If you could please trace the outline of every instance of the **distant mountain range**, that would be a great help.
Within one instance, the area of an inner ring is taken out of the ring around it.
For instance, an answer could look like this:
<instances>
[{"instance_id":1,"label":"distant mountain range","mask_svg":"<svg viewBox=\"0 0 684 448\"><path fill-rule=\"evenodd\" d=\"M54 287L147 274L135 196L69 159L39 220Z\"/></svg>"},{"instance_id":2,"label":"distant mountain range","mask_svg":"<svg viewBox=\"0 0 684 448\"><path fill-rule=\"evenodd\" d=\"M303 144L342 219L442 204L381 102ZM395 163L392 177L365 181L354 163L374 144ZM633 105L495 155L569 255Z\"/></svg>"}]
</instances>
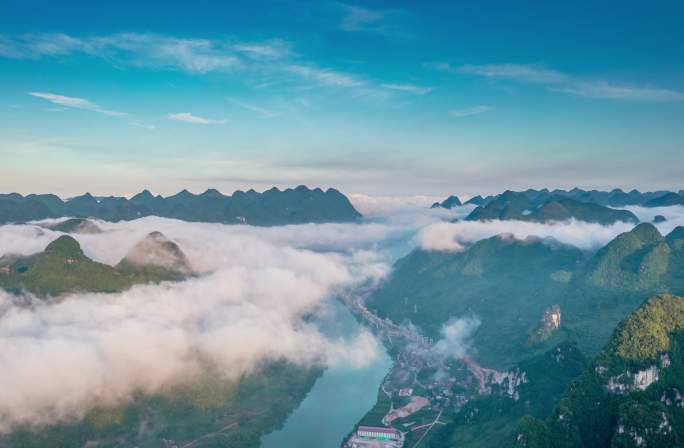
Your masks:
<instances>
[{"instance_id":1,"label":"distant mountain range","mask_svg":"<svg viewBox=\"0 0 684 448\"><path fill-rule=\"evenodd\" d=\"M447 198L441 202L436 202L430 207L433 208L443 208L450 209L459 206L463 205L462 204L460 200L457 196L452 195Z\"/></svg>"},{"instance_id":2,"label":"distant mountain range","mask_svg":"<svg viewBox=\"0 0 684 448\"><path fill-rule=\"evenodd\" d=\"M484 205L479 206L467 216L466 220L475 221L499 219L500 220L515 220L541 222L563 221L573 219L607 225L620 221L624 222L639 223L638 218L632 212L612 208L594 203L559 197L546 200L531 200L523 193L507 192Z\"/></svg>"},{"instance_id":3,"label":"distant mountain range","mask_svg":"<svg viewBox=\"0 0 684 448\"><path fill-rule=\"evenodd\" d=\"M350 222L360 217L346 196L334 189L324 191L319 188L309 189L303 185L292 189L281 190L273 188L262 193L251 190L246 192L238 191L229 196L212 189L196 195L184 190L170 197L155 196L146 190L129 199L122 197L107 197L97 198L88 193L64 201L54 194L33 194L25 196L16 193L0 194L0 223L18 223L49 218L70 217L86 218L91 217L111 221L131 220L147 216L157 216L197 222L214 222L230 224L246 224L264 226L308 223L339 222Z\"/></svg>"},{"instance_id":4,"label":"distant mountain range","mask_svg":"<svg viewBox=\"0 0 684 448\"><path fill-rule=\"evenodd\" d=\"M526 198L535 207L551 200L566 199L612 207L622 207L632 205L651 207L677 205L684 205L684 189L677 192L663 190L652 192L641 192L637 190L626 192L620 189L614 189L610 191L588 190L575 188L571 190L557 189L553 190L545 189L537 190L533 189L517 192L508 190L502 194L483 197L478 195L468 200L463 204L471 204L479 206L484 206L498 199L503 195L508 195L512 194ZM447 200L433 204L433 207L451 208L462 204L457 196L450 196Z\"/></svg>"},{"instance_id":5,"label":"distant mountain range","mask_svg":"<svg viewBox=\"0 0 684 448\"><path fill-rule=\"evenodd\" d=\"M539 222L561 221L571 219L604 224L610 224L620 221L638 223L638 218L632 213L625 210L616 210L616 207L624 207L630 205L649 207L684 205L684 196L678 193L663 191L644 193L634 190L628 193L616 188L610 192L594 190L587 191L576 188L570 191L560 190L529 190L518 192L508 190L501 194L487 197L475 196L465 203L478 206L466 218L466 220L517 220ZM458 197L452 195L443 201L434 203L431 208L444 208L449 209L462 205Z\"/></svg>"}]
</instances>

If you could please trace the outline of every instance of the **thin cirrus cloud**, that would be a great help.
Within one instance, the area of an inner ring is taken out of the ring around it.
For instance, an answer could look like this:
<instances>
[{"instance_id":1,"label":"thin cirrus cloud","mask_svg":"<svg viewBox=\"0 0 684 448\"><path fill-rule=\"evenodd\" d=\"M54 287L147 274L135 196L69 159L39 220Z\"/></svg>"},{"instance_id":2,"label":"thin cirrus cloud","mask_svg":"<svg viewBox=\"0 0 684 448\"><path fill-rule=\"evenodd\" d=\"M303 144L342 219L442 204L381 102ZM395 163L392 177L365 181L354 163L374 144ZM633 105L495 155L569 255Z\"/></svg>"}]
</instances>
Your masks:
<instances>
[{"instance_id":1,"label":"thin cirrus cloud","mask_svg":"<svg viewBox=\"0 0 684 448\"><path fill-rule=\"evenodd\" d=\"M194 115L188 112L183 112L179 113L172 113L167 115L168 120L178 121L195 124L206 125L219 125L227 123L227 120L223 119L211 119Z\"/></svg>"},{"instance_id":2,"label":"thin cirrus cloud","mask_svg":"<svg viewBox=\"0 0 684 448\"><path fill-rule=\"evenodd\" d=\"M407 15L403 10L397 9L378 9L338 2L331 2L332 10L336 15L338 20L337 25L338 29L345 32L364 33L370 33L388 37L403 37L407 36L406 27L400 25L405 21Z\"/></svg>"},{"instance_id":3,"label":"thin cirrus cloud","mask_svg":"<svg viewBox=\"0 0 684 448\"><path fill-rule=\"evenodd\" d=\"M320 68L312 65L296 64L291 64L284 67L285 70L292 73L321 85L336 87L352 88L364 86L365 81L354 75L333 70Z\"/></svg>"},{"instance_id":4,"label":"thin cirrus cloud","mask_svg":"<svg viewBox=\"0 0 684 448\"><path fill-rule=\"evenodd\" d=\"M465 117L482 114L493 110L493 107L485 105L479 105L470 108L449 110L449 115L456 118Z\"/></svg>"},{"instance_id":5,"label":"thin cirrus cloud","mask_svg":"<svg viewBox=\"0 0 684 448\"><path fill-rule=\"evenodd\" d=\"M491 64L477 65L467 64L455 67L445 63L432 65L438 70L451 73L472 75L486 78L508 80L520 83L542 85L549 91L565 93L581 97L603 99L663 102L668 101L684 101L684 92L658 87L620 84L603 80L584 79L559 71L535 65L519 64Z\"/></svg>"},{"instance_id":6,"label":"thin cirrus cloud","mask_svg":"<svg viewBox=\"0 0 684 448\"><path fill-rule=\"evenodd\" d=\"M293 84L307 88L325 87L349 92L353 98L386 98L389 93L387 88L381 87L380 83L361 75L321 66L296 54L289 43L281 39L272 39L256 42L243 42L226 39L184 38L150 33L132 33L128 32L97 36L78 37L59 33L26 34L14 37L0 35L0 57L16 59L65 58L77 55L83 55L104 60L117 66L130 66L149 69L182 71L189 74L200 75L216 72L228 75L238 73L254 76L256 80L263 80L264 76L277 78L280 83ZM408 92L416 93L420 90L395 88L396 93Z\"/></svg>"},{"instance_id":7,"label":"thin cirrus cloud","mask_svg":"<svg viewBox=\"0 0 684 448\"><path fill-rule=\"evenodd\" d=\"M432 87L427 87L410 84L388 83L384 84L380 84L382 88L402 92L410 93L418 95L424 95L429 93L432 91Z\"/></svg>"},{"instance_id":8,"label":"thin cirrus cloud","mask_svg":"<svg viewBox=\"0 0 684 448\"><path fill-rule=\"evenodd\" d=\"M106 109L89 100L82 98L66 96L47 92L29 92L28 94L32 96L46 100L54 104L65 107L87 110L111 116L119 117L127 115L125 113Z\"/></svg>"},{"instance_id":9,"label":"thin cirrus cloud","mask_svg":"<svg viewBox=\"0 0 684 448\"><path fill-rule=\"evenodd\" d=\"M236 98L226 98L227 101L238 106L242 108L250 111L267 118L273 118L279 115L279 113L270 109L265 108L245 101L240 100Z\"/></svg>"},{"instance_id":10,"label":"thin cirrus cloud","mask_svg":"<svg viewBox=\"0 0 684 448\"><path fill-rule=\"evenodd\" d=\"M337 7L343 14L339 25L342 30L347 31L377 31L381 24L381 23L385 16L384 12L379 10L375 10L363 7L341 3L337 3Z\"/></svg>"}]
</instances>

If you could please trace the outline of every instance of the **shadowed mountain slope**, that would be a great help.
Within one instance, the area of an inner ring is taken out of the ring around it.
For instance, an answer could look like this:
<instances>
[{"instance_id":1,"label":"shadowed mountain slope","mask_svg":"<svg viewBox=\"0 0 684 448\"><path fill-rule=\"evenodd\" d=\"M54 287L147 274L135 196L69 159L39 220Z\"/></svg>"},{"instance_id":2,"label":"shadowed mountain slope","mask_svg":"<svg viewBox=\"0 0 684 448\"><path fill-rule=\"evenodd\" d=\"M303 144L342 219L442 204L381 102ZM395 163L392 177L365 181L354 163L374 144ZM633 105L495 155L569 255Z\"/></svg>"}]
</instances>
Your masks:
<instances>
[{"instance_id":1,"label":"shadowed mountain slope","mask_svg":"<svg viewBox=\"0 0 684 448\"><path fill-rule=\"evenodd\" d=\"M168 197L154 196L146 190L128 199L121 197L95 198L89 193L64 201L53 195L29 195L25 197L15 193L0 195L0 223L19 222L61 217L97 218L109 221L131 220L146 216L158 216L198 222L217 222L230 224L275 225L353 221L360 216L346 196L334 189L322 190L300 186L293 189L279 190L275 187L260 194L252 190L245 192L237 191L231 196L226 196L215 190L209 190L197 196L185 190L173 196Z\"/></svg>"}]
</instances>

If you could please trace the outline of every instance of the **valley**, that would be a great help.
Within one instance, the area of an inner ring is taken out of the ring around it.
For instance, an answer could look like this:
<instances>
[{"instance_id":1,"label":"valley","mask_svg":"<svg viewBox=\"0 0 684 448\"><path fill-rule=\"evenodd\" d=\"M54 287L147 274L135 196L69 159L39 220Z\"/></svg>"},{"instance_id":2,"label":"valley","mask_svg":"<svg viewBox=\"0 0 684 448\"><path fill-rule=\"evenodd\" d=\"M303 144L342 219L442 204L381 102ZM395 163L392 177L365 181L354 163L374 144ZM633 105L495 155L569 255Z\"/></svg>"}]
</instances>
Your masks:
<instances>
[{"instance_id":1,"label":"valley","mask_svg":"<svg viewBox=\"0 0 684 448\"><path fill-rule=\"evenodd\" d=\"M388 448L522 446L513 440L561 440L553 417L576 382L582 380L622 323L638 312L644 301L661 293L683 294L684 234L675 217L657 224L642 222L621 233L622 224L612 228L616 234L594 250L584 250L550 237L522 236L506 233L462 242L458 250L433 250L422 247L419 237L398 245L395 239L369 239L350 252L346 242L330 243L341 234L339 225L272 228L268 231L217 224L208 225L151 218L117 223L81 218L0 227L0 232L49 241L44 250L25 255L7 253L0 257L0 286L10 293L8 306L29 314L33 305L46 312L86 300L96 316L100 300L106 309L119 300L137 320L136 303L144 297L160 302L152 308L155 320L180 313L164 326L182 330L190 339L207 331L229 332L235 310L231 286L223 280L263 269L243 245L280 252L285 259L299 253L311 265L299 274L307 285L317 263L340 275L341 283L321 288L337 305L307 302L284 327L279 321L284 304L280 292L269 292L257 300L275 300L270 308L276 327L271 340L308 335L315 343L311 354L301 348L281 355L261 355L238 375L224 375L223 355L242 363L238 340L229 352L221 347L232 342L223 336L216 350L180 358L201 363L199 372L144 393L139 389L121 402L87 409L80 417L37 428L20 425L0 438L1 447L37 447L50 440L69 445L180 447L291 447L316 443L347 448L376 447ZM676 371L678 352L658 351L657 363L637 364L614 375L605 361L596 367L610 395L650 394ZM314 229L328 233L294 249L286 239ZM679 313L665 330L653 328L662 344L663 330L676 348L679 325ZM454 225L438 206L431 209L433 225ZM344 223L360 233L390 223ZM643 428L632 423L614 427L637 435ZM251 305L241 312L259 319L266 309L259 305L256 315ZM369 362L370 345L379 343L381 352ZM219 263L208 271L204 254L210 254ZM678 402L675 385L662 402ZM572 221L550 222L548 228L571 225ZM276 260L275 278L280 278L284 264ZM365 272L360 281L350 282L352 272ZM328 353L347 359L340 367ZM386 259L394 261L391 270L383 271ZM207 350L200 342L190 353ZM422 232L422 224L403 234ZM676 308L677 297L664 301ZM372 342L363 335L368 330L374 335ZM668 424L680 417L670 413ZM112 248L122 256L110 257ZM102 256L116 263L101 263ZM455 206L459 217L467 214ZM321 423L313 429L312 418Z\"/></svg>"},{"instance_id":2,"label":"valley","mask_svg":"<svg viewBox=\"0 0 684 448\"><path fill-rule=\"evenodd\" d=\"M269 0L193 1L0 0L0 448L684 448L684 0L576 2L551 1Z\"/></svg>"}]
</instances>

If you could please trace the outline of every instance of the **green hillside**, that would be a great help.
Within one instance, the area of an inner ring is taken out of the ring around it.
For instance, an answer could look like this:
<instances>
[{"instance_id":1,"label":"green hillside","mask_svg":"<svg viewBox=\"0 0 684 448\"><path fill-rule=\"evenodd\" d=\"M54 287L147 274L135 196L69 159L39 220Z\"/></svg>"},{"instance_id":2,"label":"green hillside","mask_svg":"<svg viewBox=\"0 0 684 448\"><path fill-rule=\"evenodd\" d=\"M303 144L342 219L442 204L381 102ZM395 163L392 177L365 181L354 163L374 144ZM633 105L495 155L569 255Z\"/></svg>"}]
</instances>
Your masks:
<instances>
[{"instance_id":1,"label":"green hillside","mask_svg":"<svg viewBox=\"0 0 684 448\"><path fill-rule=\"evenodd\" d=\"M553 414L545 421L535 421L528 418L522 421L513 439L513 447L574 447L671 447L684 445L684 398L681 394L684 386L684 298L666 294L652 297L619 325L610 341L585 372L570 385Z\"/></svg>"},{"instance_id":2,"label":"green hillside","mask_svg":"<svg viewBox=\"0 0 684 448\"><path fill-rule=\"evenodd\" d=\"M481 240L460 253L416 250L397 262L391 276L367 301L368 307L383 317L388 317L398 323L409 321L417 326L428 336L438 339L441 325L451 318L475 314L483 322L473 337L479 361L494 367L507 367L564 339L574 339L585 354L593 355L608 341L616 325L651 295L661 292L684 294L684 229L679 227L666 237L662 236L653 225L644 223L618 236L595 254L588 257L576 248L553 241L530 238L524 241L502 236ZM545 311L557 305L563 321L560 330L549 333L544 331L542 321Z\"/></svg>"},{"instance_id":3,"label":"green hillside","mask_svg":"<svg viewBox=\"0 0 684 448\"><path fill-rule=\"evenodd\" d=\"M626 359L641 358L677 345L677 340L664 336L678 327L679 309L670 302L668 306L646 308L646 312L635 312L647 298L659 293L684 293L684 228L677 228L664 238L652 224L642 224L620 235L594 254L586 254L552 240L533 238L521 241L503 235L476 242L460 253L417 250L398 262L392 275L367 301L368 307L380 315L399 323L411 321L422 333L435 339L440 338L439 327L451 318L476 315L482 323L472 336L472 357L483 366L506 372L517 372L519 379L524 371L526 380L516 388L517 396L495 393L476 396L457 412L452 408L441 417L446 424L433 431L422 443L431 448L507 446L517 425L520 439L531 446L546 446L551 435L543 422L553 411L570 382L584 371L585 359L595 356L610 340L618 324L634 312L615 340L620 342L616 349ZM657 313L658 319L644 318Z\"/></svg>"},{"instance_id":4,"label":"green hillside","mask_svg":"<svg viewBox=\"0 0 684 448\"><path fill-rule=\"evenodd\" d=\"M670 235L663 237L652 224L643 223L637 226L631 231L620 235L596 253L586 264L565 292L561 305L565 311L565 323L570 336L577 340L582 350L589 355L597 352L609 339L614 328L649 296L660 293L684 294L684 240L678 236L682 234L682 228L676 228Z\"/></svg>"},{"instance_id":5,"label":"green hillside","mask_svg":"<svg viewBox=\"0 0 684 448\"><path fill-rule=\"evenodd\" d=\"M17 293L27 291L40 297L54 297L73 292L118 292L137 284L181 279L177 271L166 269L149 268L133 269L120 269L93 261L84 254L78 242L72 237L64 235L51 242L43 252L26 257L5 256L0 259L0 288Z\"/></svg>"},{"instance_id":6,"label":"green hillside","mask_svg":"<svg viewBox=\"0 0 684 448\"><path fill-rule=\"evenodd\" d=\"M450 318L474 314L480 318L481 324L474 336L474 345L478 351L478 359L486 365L504 367L514 364L532 351L540 351L556 341L553 337L540 347L533 343L535 333L539 330L545 310L557 304L568 281L583 263L584 255L577 249L554 241L532 238L522 241L509 237L497 236L477 242L461 253L416 251L398 262L390 278L366 303L381 316L390 318L396 322L410 321L431 337L438 338L441 326Z\"/></svg>"},{"instance_id":7,"label":"green hillside","mask_svg":"<svg viewBox=\"0 0 684 448\"><path fill-rule=\"evenodd\" d=\"M531 416L538 418L544 418L552 412L568 383L583 372L588 364L576 345L569 342L564 342L544 353L539 354L518 363L512 370L525 375L525 382L516 388L518 395L512 397L495 389L492 394L469 401L457 414L448 416L450 422L436 430L425 440L425 446L431 448L444 448L451 447L468 448L502 446L507 445L518 420L526 416L536 422Z\"/></svg>"}]
</instances>

